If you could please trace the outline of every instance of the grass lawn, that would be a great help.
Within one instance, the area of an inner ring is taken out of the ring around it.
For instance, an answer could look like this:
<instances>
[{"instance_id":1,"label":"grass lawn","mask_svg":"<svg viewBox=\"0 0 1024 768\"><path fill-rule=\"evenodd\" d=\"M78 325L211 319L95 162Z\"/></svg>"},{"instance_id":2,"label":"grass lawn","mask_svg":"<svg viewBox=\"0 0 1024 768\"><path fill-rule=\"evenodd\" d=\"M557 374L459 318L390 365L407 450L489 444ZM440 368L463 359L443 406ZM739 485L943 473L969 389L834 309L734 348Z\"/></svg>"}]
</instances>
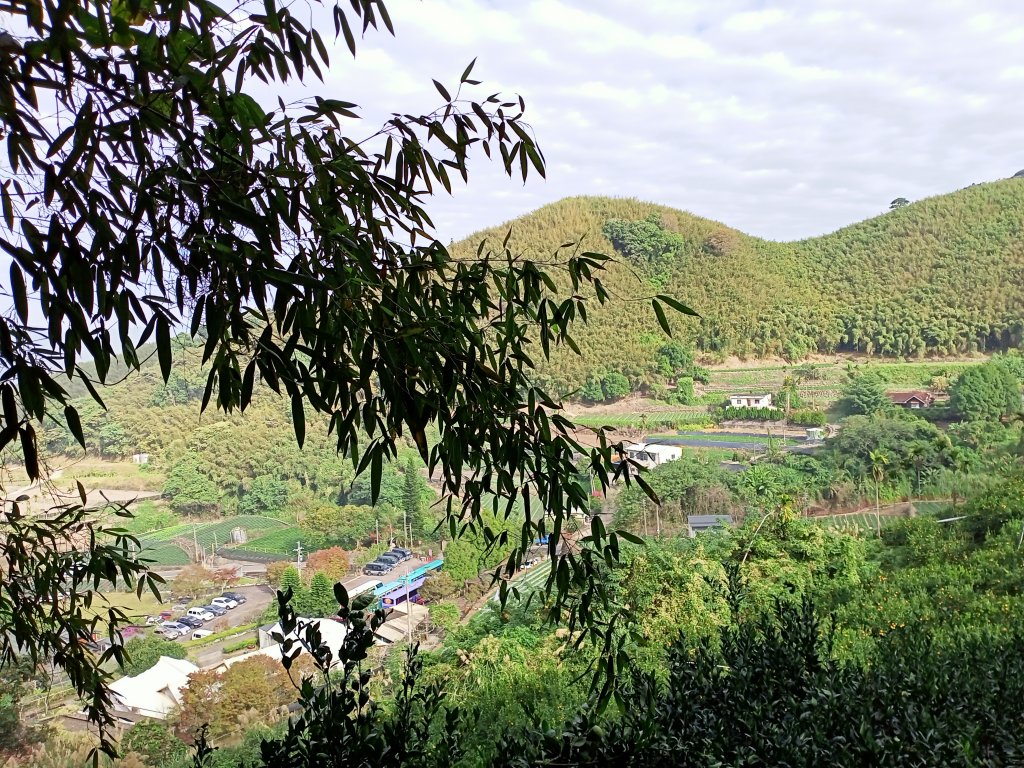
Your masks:
<instances>
[{"instance_id":1,"label":"grass lawn","mask_svg":"<svg viewBox=\"0 0 1024 768\"><path fill-rule=\"evenodd\" d=\"M134 592L110 592L97 596L89 610L83 611L84 614L89 616L104 615L107 610L113 607L121 608L126 614L132 623L144 624L147 617L157 613L164 608L169 607L168 604L161 605L148 589L138 598Z\"/></svg>"}]
</instances>

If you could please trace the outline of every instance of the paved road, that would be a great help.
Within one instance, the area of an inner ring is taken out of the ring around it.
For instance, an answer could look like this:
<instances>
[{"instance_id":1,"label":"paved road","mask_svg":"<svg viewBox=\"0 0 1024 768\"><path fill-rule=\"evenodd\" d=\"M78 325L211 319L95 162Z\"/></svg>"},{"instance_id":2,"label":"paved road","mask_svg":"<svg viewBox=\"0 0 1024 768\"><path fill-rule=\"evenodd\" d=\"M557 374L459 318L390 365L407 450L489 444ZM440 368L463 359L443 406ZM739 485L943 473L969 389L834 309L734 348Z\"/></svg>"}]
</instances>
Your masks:
<instances>
[{"instance_id":1,"label":"paved road","mask_svg":"<svg viewBox=\"0 0 1024 768\"><path fill-rule=\"evenodd\" d=\"M386 583L399 580L409 572L426 564L427 560L421 560L414 557L406 562L398 564L394 570L387 574L378 576L367 576L362 574L350 578L343 582L343 586L350 592L366 583L371 583L382 582ZM435 559L439 556L435 554Z\"/></svg>"}]
</instances>

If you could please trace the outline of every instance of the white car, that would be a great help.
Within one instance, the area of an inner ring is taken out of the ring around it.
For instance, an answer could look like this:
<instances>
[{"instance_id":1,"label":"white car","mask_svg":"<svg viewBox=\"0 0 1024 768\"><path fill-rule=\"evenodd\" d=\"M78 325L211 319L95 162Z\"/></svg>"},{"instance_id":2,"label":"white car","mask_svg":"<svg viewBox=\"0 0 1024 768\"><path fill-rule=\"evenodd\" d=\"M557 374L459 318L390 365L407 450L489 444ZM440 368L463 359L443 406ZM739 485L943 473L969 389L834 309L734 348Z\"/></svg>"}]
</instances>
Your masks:
<instances>
[{"instance_id":1,"label":"white car","mask_svg":"<svg viewBox=\"0 0 1024 768\"><path fill-rule=\"evenodd\" d=\"M164 621L154 631L166 638L172 640L176 639L190 629L185 625L170 621Z\"/></svg>"},{"instance_id":2,"label":"white car","mask_svg":"<svg viewBox=\"0 0 1024 768\"><path fill-rule=\"evenodd\" d=\"M214 605L229 609L233 609L237 607L238 603L233 599L221 596L214 598L210 601L212 605Z\"/></svg>"},{"instance_id":3,"label":"white car","mask_svg":"<svg viewBox=\"0 0 1024 768\"><path fill-rule=\"evenodd\" d=\"M192 618L197 619L203 622L211 621L217 617L214 614L202 608L190 608L186 613L186 615Z\"/></svg>"}]
</instances>

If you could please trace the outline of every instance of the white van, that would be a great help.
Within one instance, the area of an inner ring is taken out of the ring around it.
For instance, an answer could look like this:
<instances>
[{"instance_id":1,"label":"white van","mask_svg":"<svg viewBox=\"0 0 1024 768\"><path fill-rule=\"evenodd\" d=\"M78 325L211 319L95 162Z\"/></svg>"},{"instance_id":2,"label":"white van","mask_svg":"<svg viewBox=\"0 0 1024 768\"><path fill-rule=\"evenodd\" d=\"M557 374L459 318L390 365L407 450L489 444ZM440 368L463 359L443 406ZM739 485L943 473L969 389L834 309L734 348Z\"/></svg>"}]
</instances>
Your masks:
<instances>
[{"instance_id":1,"label":"white van","mask_svg":"<svg viewBox=\"0 0 1024 768\"><path fill-rule=\"evenodd\" d=\"M190 638L194 640L199 640L207 637L215 633L211 630L204 629L194 630Z\"/></svg>"},{"instance_id":2,"label":"white van","mask_svg":"<svg viewBox=\"0 0 1024 768\"><path fill-rule=\"evenodd\" d=\"M186 615L204 622L211 621L215 618L214 614L202 608L194 607L187 611Z\"/></svg>"}]
</instances>

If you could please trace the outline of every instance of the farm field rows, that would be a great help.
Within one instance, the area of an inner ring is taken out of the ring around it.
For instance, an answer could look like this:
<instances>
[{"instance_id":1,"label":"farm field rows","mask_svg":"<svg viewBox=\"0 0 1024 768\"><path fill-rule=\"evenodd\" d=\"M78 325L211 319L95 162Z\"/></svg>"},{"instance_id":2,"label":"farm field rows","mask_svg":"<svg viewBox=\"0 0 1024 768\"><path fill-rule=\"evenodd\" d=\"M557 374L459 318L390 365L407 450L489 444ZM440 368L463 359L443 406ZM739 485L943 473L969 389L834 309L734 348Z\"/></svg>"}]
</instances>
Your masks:
<instances>
[{"instance_id":1,"label":"farm field rows","mask_svg":"<svg viewBox=\"0 0 1024 768\"><path fill-rule=\"evenodd\" d=\"M150 560L154 565L163 566L185 565L191 562L190 552L197 546L208 553L231 542L231 530L240 527L246 531L251 542L270 532L298 532L296 528L276 519L253 515L240 515L222 520L180 524L149 533L139 537L142 548L142 556Z\"/></svg>"},{"instance_id":2,"label":"farm field rows","mask_svg":"<svg viewBox=\"0 0 1024 768\"><path fill-rule=\"evenodd\" d=\"M878 375L892 388L924 388L929 386L936 377L954 378L975 362L949 361L902 362L830 363L813 365L814 377L802 377L799 387L801 391L824 393L840 390L852 372L864 373L869 371ZM773 367L733 369L712 369L706 390L717 392L735 389L739 392L759 390L774 392L780 388L785 377L796 375L800 366L775 366Z\"/></svg>"}]
</instances>

